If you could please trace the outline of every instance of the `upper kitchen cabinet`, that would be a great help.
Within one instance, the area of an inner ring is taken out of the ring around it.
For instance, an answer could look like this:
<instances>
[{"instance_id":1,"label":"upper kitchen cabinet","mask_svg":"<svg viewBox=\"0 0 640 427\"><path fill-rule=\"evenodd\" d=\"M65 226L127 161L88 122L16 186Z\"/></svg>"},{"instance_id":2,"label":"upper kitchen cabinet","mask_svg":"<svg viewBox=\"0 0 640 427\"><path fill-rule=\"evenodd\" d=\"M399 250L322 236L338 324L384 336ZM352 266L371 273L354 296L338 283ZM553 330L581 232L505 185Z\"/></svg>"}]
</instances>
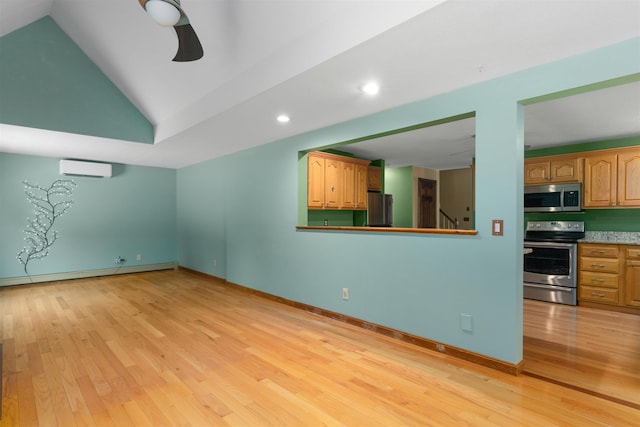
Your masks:
<instances>
[{"instance_id":1,"label":"upper kitchen cabinet","mask_svg":"<svg viewBox=\"0 0 640 427\"><path fill-rule=\"evenodd\" d=\"M382 183L381 168L377 166L368 166L368 177L367 179L368 191L372 191L377 192L382 191Z\"/></svg>"},{"instance_id":2,"label":"upper kitchen cabinet","mask_svg":"<svg viewBox=\"0 0 640 427\"><path fill-rule=\"evenodd\" d=\"M628 207L632 206L636 207L640 207L640 149L630 151L619 154L617 159L618 167L618 205Z\"/></svg>"},{"instance_id":3,"label":"upper kitchen cabinet","mask_svg":"<svg viewBox=\"0 0 640 427\"><path fill-rule=\"evenodd\" d=\"M308 209L353 210L366 210L366 185L368 160L357 159L321 152L310 152L308 156Z\"/></svg>"},{"instance_id":4,"label":"upper kitchen cabinet","mask_svg":"<svg viewBox=\"0 0 640 427\"><path fill-rule=\"evenodd\" d=\"M367 203L368 199L367 195L368 181L368 165L364 163L360 164L355 164L355 209L360 210L367 210Z\"/></svg>"},{"instance_id":5,"label":"upper kitchen cabinet","mask_svg":"<svg viewBox=\"0 0 640 427\"><path fill-rule=\"evenodd\" d=\"M583 207L640 207L640 148L633 149L607 150L600 153L586 156L585 161L584 197Z\"/></svg>"},{"instance_id":6,"label":"upper kitchen cabinet","mask_svg":"<svg viewBox=\"0 0 640 427\"><path fill-rule=\"evenodd\" d=\"M558 156L526 159L524 166L524 181L525 185L573 182L578 182L582 181L582 159L572 155L570 156Z\"/></svg>"}]
</instances>

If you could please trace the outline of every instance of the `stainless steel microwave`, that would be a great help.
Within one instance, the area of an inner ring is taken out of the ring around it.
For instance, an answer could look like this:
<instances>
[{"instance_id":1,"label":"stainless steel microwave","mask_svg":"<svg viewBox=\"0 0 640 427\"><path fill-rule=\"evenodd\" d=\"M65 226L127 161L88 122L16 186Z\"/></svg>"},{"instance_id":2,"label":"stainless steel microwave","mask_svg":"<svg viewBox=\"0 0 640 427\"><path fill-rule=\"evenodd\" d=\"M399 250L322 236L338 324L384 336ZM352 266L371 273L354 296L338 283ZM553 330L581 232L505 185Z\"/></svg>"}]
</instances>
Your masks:
<instances>
[{"instance_id":1,"label":"stainless steel microwave","mask_svg":"<svg viewBox=\"0 0 640 427\"><path fill-rule=\"evenodd\" d=\"M566 184L551 184L532 186L525 186L524 195L524 212L572 212L581 211L582 187L580 183L568 183Z\"/></svg>"}]
</instances>

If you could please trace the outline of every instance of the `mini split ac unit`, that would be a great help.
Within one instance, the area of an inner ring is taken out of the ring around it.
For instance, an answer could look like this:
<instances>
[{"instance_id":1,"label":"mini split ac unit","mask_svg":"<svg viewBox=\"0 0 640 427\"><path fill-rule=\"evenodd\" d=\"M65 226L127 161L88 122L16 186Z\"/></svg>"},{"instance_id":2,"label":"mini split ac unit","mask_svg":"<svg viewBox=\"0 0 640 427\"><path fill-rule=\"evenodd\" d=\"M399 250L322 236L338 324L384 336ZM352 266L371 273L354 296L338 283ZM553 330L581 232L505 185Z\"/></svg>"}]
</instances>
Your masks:
<instances>
[{"instance_id":1,"label":"mini split ac unit","mask_svg":"<svg viewBox=\"0 0 640 427\"><path fill-rule=\"evenodd\" d=\"M65 175L96 177L112 177L112 165L107 163L100 163L83 161L69 160L60 160L60 174Z\"/></svg>"}]
</instances>

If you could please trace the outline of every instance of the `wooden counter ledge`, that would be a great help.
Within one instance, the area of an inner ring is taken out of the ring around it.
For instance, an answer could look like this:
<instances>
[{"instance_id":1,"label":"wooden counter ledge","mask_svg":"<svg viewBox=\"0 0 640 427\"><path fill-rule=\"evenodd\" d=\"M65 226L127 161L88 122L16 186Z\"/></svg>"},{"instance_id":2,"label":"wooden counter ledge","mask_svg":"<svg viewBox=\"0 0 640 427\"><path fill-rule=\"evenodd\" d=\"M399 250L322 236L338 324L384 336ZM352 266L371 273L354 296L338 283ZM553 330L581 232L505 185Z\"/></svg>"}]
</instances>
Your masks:
<instances>
[{"instance_id":1,"label":"wooden counter ledge","mask_svg":"<svg viewBox=\"0 0 640 427\"><path fill-rule=\"evenodd\" d=\"M312 230L335 231L375 232L386 233L400 233L423 234L437 234L460 235L465 235L469 236L478 234L477 230L445 229L421 228L382 227L374 227L342 226L296 226L296 230Z\"/></svg>"}]
</instances>

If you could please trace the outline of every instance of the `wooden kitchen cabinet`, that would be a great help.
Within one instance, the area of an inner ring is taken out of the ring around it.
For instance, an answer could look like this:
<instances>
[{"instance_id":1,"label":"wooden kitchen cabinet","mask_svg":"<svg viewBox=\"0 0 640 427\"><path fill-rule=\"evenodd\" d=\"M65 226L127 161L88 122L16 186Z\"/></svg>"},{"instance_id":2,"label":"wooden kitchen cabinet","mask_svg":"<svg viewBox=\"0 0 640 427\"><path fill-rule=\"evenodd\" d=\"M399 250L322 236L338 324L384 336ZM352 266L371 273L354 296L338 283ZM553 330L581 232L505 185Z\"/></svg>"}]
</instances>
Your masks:
<instances>
[{"instance_id":1,"label":"wooden kitchen cabinet","mask_svg":"<svg viewBox=\"0 0 640 427\"><path fill-rule=\"evenodd\" d=\"M340 180L342 177L342 164L338 159L325 156L326 155L311 153L308 156L308 208L313 209L338 209L342 201L342 197L340 191L342 187Z\"/></svg>"},{"instance_id":2,"label":"wooden kitchen cabinet","mask_svg":"<svg viewBox=\"0 0 640 427\"><path fill-rule=\"evenodd\" d=\"M558 156L526 159L524 166L524 181L525 185L545 184L571 182L582 182L582 158L571 156Z\"/></svg>"},{"instance_id":3,"label":"wooden kitchen cabinet","mask_svg":"<svg viewBox=\"0 0 640 427\"><path fill-rule=\"evenodd\" d=\"M583 207L611 207L616 205L617 173L617 155L613 154L602 154L604 155L590 156L585 158L585 173L583 199Z\"/></svg>"},{"instance_id":4,"label":"wooden kitchen cabinet","mask_svg":"<svg viewBox=\"0 0 640 427\"><path fill-rule=\"evenodd\" d=\"M367 208L367 165L353 162L343 162L343 181L342 202L341 209L358 210L362 210Z\"/></svg>"},{"instance_id":5,"label":"wooden kitchen cabinet","mask_svg":"<svg viewBox=\"0 0 640 427\"><path fill-rule=\"evenodd\" d=\"M631 307L640 308L640 246L626 246L625 249L625 304Z\"/></svg>"},{"instance_id":6,"label":"wooden kitchen cabinet","mask_svg":"<svg viewBox=\"0 0 640 427\"><path fill-rule=\"evenodd\" d=\"M345 209L354 209L356 204L355 185L355 166L353 163L349 163L343 162L342 167L342 183L343 181L342 198L341 207Z\"/></svg>"},{"instance_id":7,"label":"wooden kitchen cabinet","mask_svg":"<svg viewBox=\"0 0 640 427\"><path fill-rule=\"evenodd\" d=\"M600 303L617 305L620 301L620 275L621 271L620 264L619 248L618 245L580 243L579 246L579 255L578 298L579 302L589 301Z\"/></svg>"},{"instance_id":8,"label":"wooden kitchen cabinet","mask_svg":"<svg viewBox=\"0 0 640 427\"><path fill-rule=\"evenodd\" d=\"M357 210L366 210L368 201L368 165L364 164L355 164L355 201L356 199L355 208Z\"/></svg>"},{"instance_id":9,"label":"wooden kitchen cabinet","mask_svg":"<svg viewBox=\"0 0 640 427\"><path fill-rule=\"evenodd\" d=\"M368 160L357 159L321 152L310 152L308 156L308 209L355 210L366 209L366 197L361 194L366 192L366 188L363 184L366 180L366 168L369 162ZM357 167L364 167L365 177L361 176L363 171Z\"/></svg>"},{"instance_id":10,"label":"wooden kitchen cabinet","mask_svg":"<svg viewBox=\"0 0 640 427\"><path fill-rule=\"evenodd\" d=\"M617 161L618 170L617 171L617 205L623 207L640 207L640 149L626 151L618 154Z\"/></svg>"},{"instance_id":11,"label":"wooden kitchen cabinet","mask_svg":"<svg viewBox=\"0 0 640 427\"><path fill-rule=\"evenodd\" d=\"M586 156L585 161L584 197L583 207L640 207L640 149L630 149L610 150L598 155Z\"/></svg>"},{"instance_id":12,"label":"wooden kitchen cabinet","mask_svg":"<svg viewBox=\"0 0 640 427\"><path fill-rule=\"evenodd\" d=\"M368 191L372 191L376 192L382 191L382 172L380 167L376 166L368 166L367 187Z\"/></svg>"},{"instance_id":13,"label":"wooden kitchen cabinet","mask_svg":"<svg viewBox=\"0 0 640 427\"><path fill-rule=\"evenodd\" d=\"M580 243L579 247L578 304L632 313L640 314L640 246L635 245L602 244Z\"/></svg>"}]
</instances>

